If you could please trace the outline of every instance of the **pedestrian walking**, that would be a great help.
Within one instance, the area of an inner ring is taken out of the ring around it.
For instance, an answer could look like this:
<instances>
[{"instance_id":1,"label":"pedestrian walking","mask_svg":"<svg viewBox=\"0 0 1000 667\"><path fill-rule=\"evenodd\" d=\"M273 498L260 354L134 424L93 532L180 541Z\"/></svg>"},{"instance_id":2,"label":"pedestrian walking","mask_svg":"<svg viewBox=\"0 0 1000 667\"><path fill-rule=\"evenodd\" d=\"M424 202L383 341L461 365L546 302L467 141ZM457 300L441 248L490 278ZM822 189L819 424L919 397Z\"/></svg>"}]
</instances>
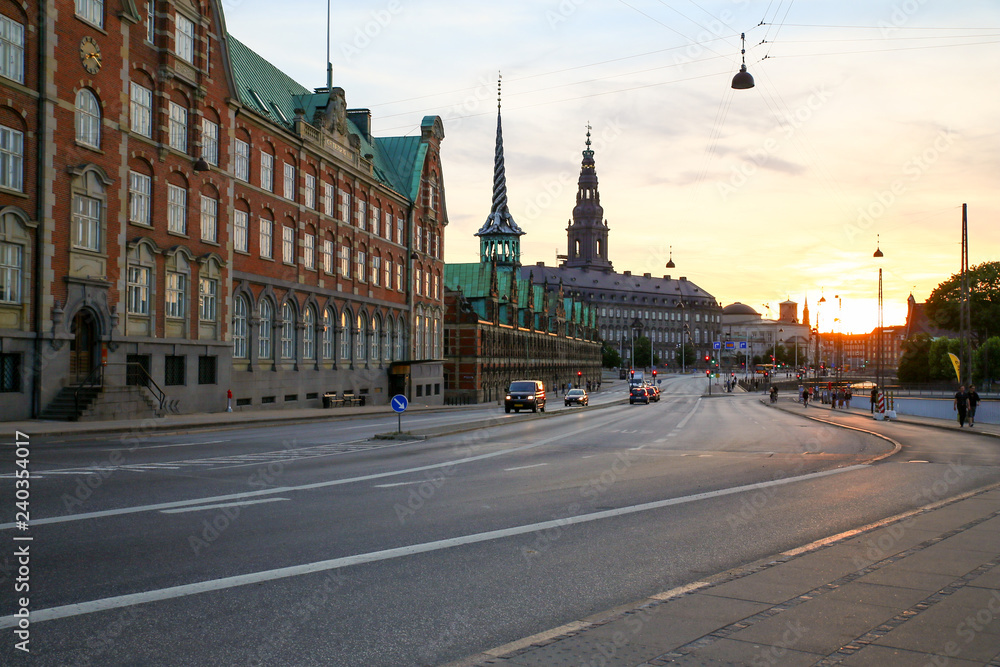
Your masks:
<instances>
[{"instance_id":1,"label":"pedestrian walking","mask_svg":"<svg viewBox=\"0 0 1000 667\"><path fill-rule=\"evenodd\" d=\"M810 396L809 393L809 388L804 388L801 393L802 402L805 408L808 408L808 404Z\"/></svg>"},{"instance_id":2,"label":"pedestrian walking","mask_svg":"<svg viewBox=\"0 0 1000 667\"><path fill-rule=\"evenodd\" d=\"M953 408L957 413L957 417L960 425L960 428L964 426L968 408L968 395L963 384L956 393L954 397Z\"/></svg>"},{"instance_id":3,"label":"pedestrian walking","mask_svg":"<svg viewBox=\"0 0 1000 667\"><path fill-rule=\"evenodd\" d=\"M974 386L970 386L968 394L968 411L969 427L973 426L977 407L980 402L980 397Z\"/></svg>"},{"instance_id":4,"label":"pedestrian walking","mask_svg":"<svg viewBox=\"0 0 1000 667\"><path fill-rule=\"evenodd\" d=\"M870 397L871 405L871 413L874 414L878 396L878 391L877 387L873 387L871 391Z\"/></svg>"},{"instance_id":5,"label":"pedestrian walking","mask_svg":"<svg viewBox=\"0 0 1000 667\"><path fill-rule=\"evenodd\" d=\"M851 408L852 395L852 391L850 386L848 386L845 392L846 407L849 409Z\"/></svg>"}]
</instances>

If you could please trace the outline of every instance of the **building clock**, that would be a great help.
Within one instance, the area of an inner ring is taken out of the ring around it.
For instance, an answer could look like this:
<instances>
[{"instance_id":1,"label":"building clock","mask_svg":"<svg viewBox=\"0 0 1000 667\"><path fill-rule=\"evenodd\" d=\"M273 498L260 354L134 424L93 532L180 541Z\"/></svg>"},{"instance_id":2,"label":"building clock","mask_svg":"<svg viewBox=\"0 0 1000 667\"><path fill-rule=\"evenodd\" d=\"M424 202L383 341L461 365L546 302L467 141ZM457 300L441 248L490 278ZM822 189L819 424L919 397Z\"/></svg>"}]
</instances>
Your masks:
<instances>
[{"instance_id":1,"label":"building clock","mask_svg":"<svg viewBox=\"0 0 1000 667\"><path fill-rule=\"evenodd\" d=\"M80 54L81 62L85 70L91 74L95 74L101 69L101 54L99 46L93 38L89 36L84 36L80 43Z\"/></svg>"}]
</instances>

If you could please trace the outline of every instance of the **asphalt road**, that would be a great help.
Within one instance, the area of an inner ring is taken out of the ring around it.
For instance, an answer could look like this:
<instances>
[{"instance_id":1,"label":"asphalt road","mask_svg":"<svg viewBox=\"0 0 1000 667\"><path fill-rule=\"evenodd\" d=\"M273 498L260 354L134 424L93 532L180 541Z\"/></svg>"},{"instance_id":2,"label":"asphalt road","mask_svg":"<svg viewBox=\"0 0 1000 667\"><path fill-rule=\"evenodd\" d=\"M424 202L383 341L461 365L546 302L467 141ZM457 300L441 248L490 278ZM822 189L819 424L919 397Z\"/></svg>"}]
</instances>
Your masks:
<instances>
[{"instance_id":1,"label":"asphalt road","mask_svg":"<svg viewBox=\"0 0 1000 667\"><path fill-rule=\"evenodd\" d=\"M405 417L405 430L439 428L465 421L472 431L420 441L368 441L373 433L395 430L395 418L367 418L344 422L106 440L33 443L30 605L32 664L155 664L436 665L1000 480L1000 450L993 439L816 411L818 417L873 431L884 430L903 445L900 452L872 465L871 460L892 451L893 444L868 433L802 419L761 405L758 396L737 394L702 399L705 378L667 378L660 404L628 406L621 389L601 393L606 407L566 410L553 400L549 416L507 415L495 407ZM0 511L3 542L11 545L14 502L7 500ZM13 586L13 548L4 547L4 600ZM0 498L14 498L14 479L2 474ZM15 660L12 642L3 640L0 661ZM1 618L7 635L14 618Z\"/></svg>"}]
</instances>

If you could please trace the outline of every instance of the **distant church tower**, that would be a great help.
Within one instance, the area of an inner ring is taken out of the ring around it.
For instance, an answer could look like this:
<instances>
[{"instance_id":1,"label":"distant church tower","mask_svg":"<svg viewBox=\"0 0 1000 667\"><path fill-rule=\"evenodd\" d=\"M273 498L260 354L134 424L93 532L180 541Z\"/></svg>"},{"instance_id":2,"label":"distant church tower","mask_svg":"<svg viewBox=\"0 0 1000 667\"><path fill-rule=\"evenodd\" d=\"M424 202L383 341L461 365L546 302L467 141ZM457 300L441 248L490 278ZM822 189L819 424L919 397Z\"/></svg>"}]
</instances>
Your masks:
<instances>
[{"instance_id":1,"label":"distant church tower","mask_svg":"<svg viewBox=\"0 0 1000 667\"><path fill-rule=\"evenodd\" d=\"M508 209L500 112L500 84L498 80L498 110L492 204L491 211L484 224L476 234L480 239L481 263L496 262L497 266L520 267L520 244L519 237L525 233L514 221Z\"/></svg>"},{"instance_id":2,"label":"distant church tower","mask_svg":"<svg viewBox=\"0 0 1000 667\"><path fill-rule=\"evenodd\" d=\"M805 298L805 303L803 311L803 319L802 323L806 326L810 326L809 317L808 297Z\"/></svg>"},{"instance_id":3,"label":"distant church tower","mask_svg":"<svg viewBox=\"0 0 1000 667\"><path fill-rule=\"evenodd\" d=\"M586 148L584 151L577 196L572 219L567 227L568 237L568 247L567 258L561 266L599 270L607 272L613 271L612 263L608 259L608 231L607 222L603 217L603 209L601 205L593 151L591 147L590 132L591 127L588 123L587 130Z\"/></svg>"}]
</instances>

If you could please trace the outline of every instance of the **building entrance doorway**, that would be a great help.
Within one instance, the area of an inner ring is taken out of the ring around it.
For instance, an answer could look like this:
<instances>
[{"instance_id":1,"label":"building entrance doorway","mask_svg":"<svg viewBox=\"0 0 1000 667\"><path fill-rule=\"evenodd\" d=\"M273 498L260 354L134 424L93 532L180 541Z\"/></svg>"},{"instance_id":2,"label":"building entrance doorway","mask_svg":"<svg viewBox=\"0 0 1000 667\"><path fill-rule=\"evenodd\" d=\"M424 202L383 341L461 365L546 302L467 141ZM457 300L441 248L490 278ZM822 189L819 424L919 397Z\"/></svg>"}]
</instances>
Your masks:
<instances>
[{"instance_id":1,"label":"building entrance doorway","mask_svg":"<svg viewBox=\"0 0 1000 667\"><path fill-rule=\"evenodd\" d=\"M94 368L95 364L99 361L97 347L98 340L96 320L90 310L84 309L77 313L72 322L71 332L74 336L70 344L70 374L72 382L79 382L84 380Z\"/></svg>"}]
</instances>

